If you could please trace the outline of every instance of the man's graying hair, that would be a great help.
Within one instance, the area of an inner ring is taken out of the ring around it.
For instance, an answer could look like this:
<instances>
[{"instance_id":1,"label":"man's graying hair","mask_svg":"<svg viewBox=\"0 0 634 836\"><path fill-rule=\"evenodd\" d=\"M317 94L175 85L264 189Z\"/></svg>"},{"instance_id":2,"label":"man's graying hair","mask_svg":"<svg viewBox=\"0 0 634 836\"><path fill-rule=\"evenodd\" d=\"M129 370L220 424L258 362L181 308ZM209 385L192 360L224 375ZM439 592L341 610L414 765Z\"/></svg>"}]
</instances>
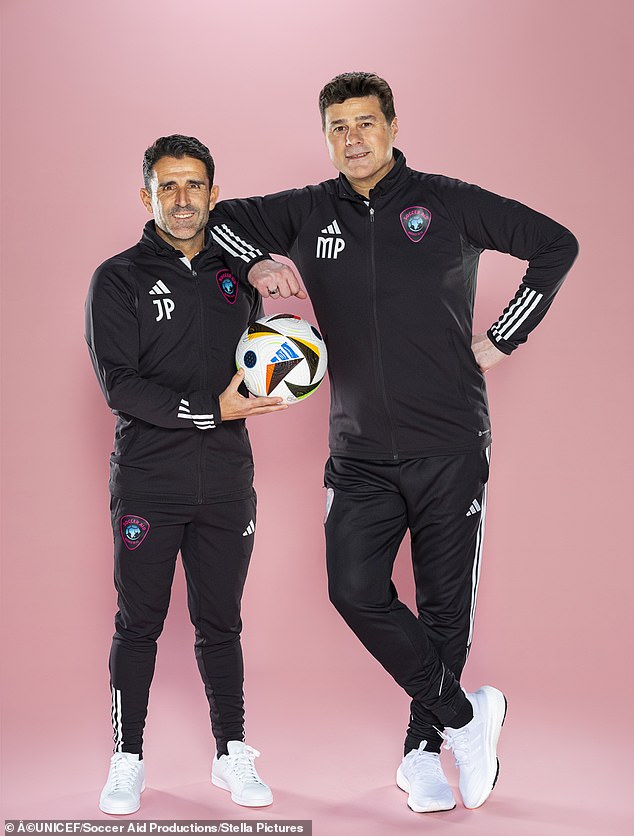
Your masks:
<instances>
[{"instance_id":1,"label":"man's graying hair","mask_svg":"<svg viewBox=\"0 0 634 836\"><path fill-rule=\"evenodd\" d=\"M145 188L150 190L150 183L153 169L158 160L164 157L172 157L180 159L186 156L194 158L203 162L206 168L209 179L209 187L213 186L215 167L213 159L208 148L196 138L176 134L157 139L145 152L143 160L143 175Z\"/></svg>"}]
</instances>

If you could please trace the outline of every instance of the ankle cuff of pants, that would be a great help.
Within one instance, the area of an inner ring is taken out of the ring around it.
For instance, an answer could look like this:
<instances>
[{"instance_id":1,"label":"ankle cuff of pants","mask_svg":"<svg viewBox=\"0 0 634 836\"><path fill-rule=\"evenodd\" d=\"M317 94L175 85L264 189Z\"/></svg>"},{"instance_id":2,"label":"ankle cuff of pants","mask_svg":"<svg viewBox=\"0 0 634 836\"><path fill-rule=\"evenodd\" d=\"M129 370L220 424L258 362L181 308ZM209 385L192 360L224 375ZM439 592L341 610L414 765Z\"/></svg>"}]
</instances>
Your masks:
<instances>
[{"instance_id":1,"label":"ankle cuff of pants","mask_svg":"<svg viewBox=\"0 0 634 836\"><path fill-rule=\"evenodd\" d=\"M434 712L443 725L452 728L458 728L467 724L473 717L473 709L471 704L461 688L450 703L444 706L439 710L434 710Z\"/></svg>"},{"instance_id":2,"label":"ankle cuff of pants","mask_svg":"<svg viewBox=\"0 0 634 836\"><path fill-rule=\"evenodd\" d=\"M468 724L473 718L473 708L470 702L465 698L465 705L461 706L451 721L444 720L444 725L453 728L460 728Z\"/></svg>"}]
</instances>

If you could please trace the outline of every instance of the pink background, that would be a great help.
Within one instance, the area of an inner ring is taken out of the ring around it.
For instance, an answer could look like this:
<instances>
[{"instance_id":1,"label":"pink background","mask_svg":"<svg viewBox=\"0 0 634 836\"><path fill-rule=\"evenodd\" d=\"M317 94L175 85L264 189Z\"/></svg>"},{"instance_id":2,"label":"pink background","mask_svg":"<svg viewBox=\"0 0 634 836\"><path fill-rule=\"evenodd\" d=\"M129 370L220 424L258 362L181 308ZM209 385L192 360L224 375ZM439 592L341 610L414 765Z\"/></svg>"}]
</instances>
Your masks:
<instances>
[{"instance_id":1,"label":"pink background","mask_svg":"<svg viewBox=\"0 0 634 836\"><path fill-rule=\"evenodd\" d=\"M137 196L142 152L156 136L177 131L196 135L211 145L224 197L273 191L333 176L320 131L316 97L324 81L347 69L372 69L390 80L401 127L398 144L413 167L466 179L534 206L569 226L581 241L581 256L550 313L526 347L488 375L494 434L490 505L475 643L464 681L468 688L492 681L507 692L511 706L501 744L502 772L495 794L480 812L457 810L420 821L394 784L409 701L355 639L326 600L322 529L328 391L284 413L251 421L260 503L256 550L244 603L248 740L263 751L260 771L275 791L275 805L265 812L242 810L207 782L211 748L206 705L195 664L180 569L152 692L146 749L148 785L140 818L313 818L316 834L442 833L465 821L468 834L622 834L631 826L632 672L626 641L631 630L631 429L631 287L631 104L632 3L567 0L359 3L235 2L140 0L3 0L2 172L4 425L3 614L3 817L99 817L96 803L111 752L107 660L114 608L106 478L114 422L102 399L83 342L81 309L95 265L136 241L146 217ZM515 291L523 265L497 253L482 258L476 326L484 331ZM406 545L397 567L397 587L412 602ZM283 306L311 317L308 303Z\"/></svg>"}]
</instances>

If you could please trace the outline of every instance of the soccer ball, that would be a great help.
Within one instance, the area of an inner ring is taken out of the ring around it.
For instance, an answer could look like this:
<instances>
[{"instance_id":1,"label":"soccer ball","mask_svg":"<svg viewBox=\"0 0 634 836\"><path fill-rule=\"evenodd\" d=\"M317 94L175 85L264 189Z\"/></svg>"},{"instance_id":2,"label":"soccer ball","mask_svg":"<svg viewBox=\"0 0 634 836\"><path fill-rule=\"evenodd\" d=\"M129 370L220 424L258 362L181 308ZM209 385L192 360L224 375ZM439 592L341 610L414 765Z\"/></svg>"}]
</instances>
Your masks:
<instances>
[{"instance_id":1,"label":"soccer ball","mask_svg":"<svg viewBox=\"0 0 634 836\"><path fill-rule=\"evenodd\" d=\"M257 396L281 397L283 401L290 404L306 398L315 391L325 376L327 365L327 351L324 341L317 329L304 319L290 314L275 314L258 319L248 327L239 341L236 352L236 365L245 371L244 382L251 393Z\"/></svg>"}]
</instances>

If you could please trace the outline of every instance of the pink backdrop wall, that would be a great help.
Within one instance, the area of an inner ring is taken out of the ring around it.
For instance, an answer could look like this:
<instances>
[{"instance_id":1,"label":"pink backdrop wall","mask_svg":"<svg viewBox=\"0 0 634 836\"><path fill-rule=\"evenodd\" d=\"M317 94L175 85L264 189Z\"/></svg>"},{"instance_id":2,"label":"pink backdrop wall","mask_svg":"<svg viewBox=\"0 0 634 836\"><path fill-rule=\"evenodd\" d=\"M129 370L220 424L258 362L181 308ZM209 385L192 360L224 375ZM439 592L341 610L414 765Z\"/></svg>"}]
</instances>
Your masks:
<instances>
[{"instance_id":1,"label":"pink backdrop wall","mask_svg":"<svg viewBox=\"0 0 634 836\"><path fill-rule=\"evenodd\" d=\"M233 3L108 0L4 0L2 8L3 468L3 816L93 816L110 749L106 661L114 609L106 479L113 424L90 367L82 331L83 298L94 266L134 242L146 217L138 198L141 153L156 136L176 131L197 135L212 147L223 197L268 192L331 177L315 103L321 84L340 71L369 68L388 78L395 92L402 147L412 167L452 175L520 199L570 226L581 242L581 257L546 320L524 348L488 376L494 435L490 507L475 643L464 681L469 688L491 680L507 691L512 705L502 746L506 766L492 802L475 815L456 810L453 821L470 820L469 833L622 833L627 827L632 674L626 636L631 632L631 412L631 115L631 2L562 0L340 4L327 0L308 6L284 0ZM321 523L328 398L326 390L285 413L251 421L261 516L244 608L249 739L267 754L262 770L276 791L276 805L267 815L312 817L316 833L407 832L422 826L392 784L407 716L407 700L351 635L326 600ZM205 784L211 747L179 572L153 690L145 756L153 771L142 814L151 817L210 818L243 814ZM485 329L515 291L523 265L496 253L482 258L476 325ZM408 602L413 599L405 544L397 567L397 585ZM312 317L308 302L284 307Z\"/></svg>"}]
</instances>

